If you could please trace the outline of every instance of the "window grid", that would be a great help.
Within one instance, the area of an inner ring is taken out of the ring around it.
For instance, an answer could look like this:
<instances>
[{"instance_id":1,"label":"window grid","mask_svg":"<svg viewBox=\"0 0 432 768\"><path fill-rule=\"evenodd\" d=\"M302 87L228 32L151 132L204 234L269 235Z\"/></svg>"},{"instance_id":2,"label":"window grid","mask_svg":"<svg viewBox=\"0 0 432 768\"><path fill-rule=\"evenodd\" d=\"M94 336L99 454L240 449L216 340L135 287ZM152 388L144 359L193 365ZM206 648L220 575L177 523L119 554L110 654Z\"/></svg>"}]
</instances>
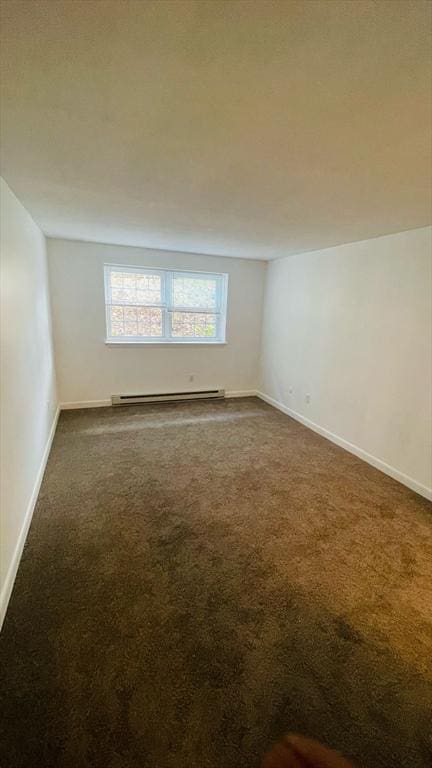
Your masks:
<instances>
[{"instance_id":1,"label":"window grid","mask_svg":"<svg viewBox=\"0 0 432 768\"><path fill-rule=\"evenodd\" d=\"M154 270L146 268L105 265L105 290L107 341L117 342L162 343L220 343L225 341L225 331L227 280L227 274L161 270Z\"/></svg>"}]
</instances>

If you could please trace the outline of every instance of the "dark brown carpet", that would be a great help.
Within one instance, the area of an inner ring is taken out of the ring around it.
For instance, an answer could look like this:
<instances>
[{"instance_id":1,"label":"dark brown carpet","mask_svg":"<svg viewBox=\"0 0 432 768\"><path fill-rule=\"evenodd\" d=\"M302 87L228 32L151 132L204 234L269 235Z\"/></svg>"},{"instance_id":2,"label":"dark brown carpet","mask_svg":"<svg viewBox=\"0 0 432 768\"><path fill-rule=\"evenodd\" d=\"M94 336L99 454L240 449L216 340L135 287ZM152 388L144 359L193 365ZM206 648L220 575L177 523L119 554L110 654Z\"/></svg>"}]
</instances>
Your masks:
<instances>
[{"instance_id":1,"label":"dark brown carpet","mask_svg":"<svg viewBox=\"0 0 432 768\"><path fill-rule=\"evenodd\" d=\"M428 768L432 763L432 567L431 504L255 398L229 401L66 412L62 414L0 643L3 766L79 768L256 768L266 747L290 728L330 743L365 768Z\"/></svg>"}]
</instances>

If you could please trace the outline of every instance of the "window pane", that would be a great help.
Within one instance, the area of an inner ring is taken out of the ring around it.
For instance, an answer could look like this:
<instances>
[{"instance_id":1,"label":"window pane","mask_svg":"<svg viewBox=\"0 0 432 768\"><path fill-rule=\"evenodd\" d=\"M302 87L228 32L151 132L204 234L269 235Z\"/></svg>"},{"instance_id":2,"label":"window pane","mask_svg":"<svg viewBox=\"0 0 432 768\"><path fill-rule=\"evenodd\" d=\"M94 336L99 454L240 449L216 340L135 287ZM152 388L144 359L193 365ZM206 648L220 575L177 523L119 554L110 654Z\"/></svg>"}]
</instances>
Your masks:
<instances>
[{"instance_id":1,"label":"window pane","mask_svg":"<svg viewBox=\"0 0 432 768\"><path fill-rule=\"evenodd\" d=\"M216 315L208 313L176 312L172 312L172 337L183 337L216 338L217 319Z\"/></svg>"},{"instance_id":2,"label":"window pane","mask_svg":"<svg viewBox=\"0 0 432 768\"><path fill-rule=\"evenodd\" d=\"M111 337L118 337L139 336L148 337L161 337L163 329L162 309L157 308L120 306L110 306L111 332Z\"/></svg>"},{"instance_id":3,"label":"window pane","mask_svg":"<svg viewBox=\"0 0 432 768\"><path fill-rule=\"evenodd\" d=\"M173 307L181 307L207 309L217 310L217 279L213 277L199 277L174 275L173 280Z\"/></svg>"},{"instance_id":4,"label":"window pane","mask_svg":"<svg viewBox=\"0 0 432 768\"><path fill-rule=\"evenodd\" d=\"M161 304L161 279L160 275L115 271L110 271L111 287L111 297L112 303L153 304Z\"/></svg>"}]
</instances>

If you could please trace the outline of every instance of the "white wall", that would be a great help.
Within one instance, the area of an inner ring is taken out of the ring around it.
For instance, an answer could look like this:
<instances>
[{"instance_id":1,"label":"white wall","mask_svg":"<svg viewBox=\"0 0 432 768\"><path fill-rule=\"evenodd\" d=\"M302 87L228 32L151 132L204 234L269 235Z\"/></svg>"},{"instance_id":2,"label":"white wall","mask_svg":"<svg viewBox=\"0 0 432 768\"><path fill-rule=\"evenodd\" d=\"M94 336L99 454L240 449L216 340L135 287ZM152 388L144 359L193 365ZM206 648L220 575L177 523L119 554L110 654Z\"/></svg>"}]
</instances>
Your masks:
<instances>
[{"instance_id":1,"label":"white wall","mask_svg":"<svg viewBox=\"0 0 432 768\"><path fill-rule=\"evenodd\" d=\"M269 264L265 297L262 339L261 391L302 420L307 419L315 426L353 445L347 447L425 495L432 486L431 431L431 359L432 349L431 326L431 228L415 230L277 260ZM309 392L310 403L305 401Z\"/></svg>"},{"instance_id":2,"label":"white wall","mask_svg":"<svg viewBox=\"0 0 432 768\"><path fill-rule=\"evenodd\" d=\"M0 624L3 619L46 461L55 424L57 406L51 330L47 267L44 236L6 184L1 179L1 338L0 381L1 389L0 434L1 443L0 460L1 487L0 564L1 591L0 604Z\"/></svg>"},{"instance_id":3,"label":"white wall","mask_svg":"<svg viewBox=\"0 0 432 768\"><path fill-rule=\"evenodd\" d=\"M125 247L120 247L76 241L48 239L48 250L56 359L60 402L65 403L85 403L108 400L112 394L212 387L219 386L231 391L253 391L257 388L263 288L266 266L264 262ZM223 272L229 273L227 328L227 344L222 346L201 345L157 346L109 346L104 343L106 333L105 322L103 263ZM193 374L194 382L188 381Z\"/></svg>"}]
</instances>

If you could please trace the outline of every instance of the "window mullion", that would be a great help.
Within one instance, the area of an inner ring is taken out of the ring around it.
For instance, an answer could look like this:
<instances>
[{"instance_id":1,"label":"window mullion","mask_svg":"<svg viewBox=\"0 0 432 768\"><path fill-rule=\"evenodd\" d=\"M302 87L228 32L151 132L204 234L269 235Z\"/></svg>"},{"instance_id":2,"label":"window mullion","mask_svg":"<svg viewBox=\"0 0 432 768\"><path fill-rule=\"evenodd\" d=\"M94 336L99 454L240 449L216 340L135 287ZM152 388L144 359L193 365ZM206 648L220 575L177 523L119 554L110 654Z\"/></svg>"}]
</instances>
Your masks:
<instances>
[{"instance_id":1,"label":"window mullion","mask_svg":"<svg viewBox=\"0 0 432 768\"><path fill-rule=\"evenodd\" d=\"M221 311L206 307L202 308L198 307L188 307L176 306L168 309L171 312L180 312L184 314L190 313L197 314L203 314L220 315Z\"/></svg>"},{"instance_id":2,"label":"window mullion","mask_svg":"<svg viewBox=\"0 0 432 768\"><path fill-rule=\"evenodd\" d=\"M111 301L106 303L106 307L136 307L152 309L163 309L165 308L163 303L157 303L152 304L141 302L142 303L136 302Z\"/></svg>"},{"instance_id":3,"label":"window mullion","mask_svg":"<svg viewBox=\"0 0 432 768\"><path fill-rule=\"evenodd\" d=\"M172 337L172 333L171 312L170 312L172 300L172 271L166 271L164 277L164 290L165 312L165 338L169 341Z\"/></svg>"}]
</instances>

